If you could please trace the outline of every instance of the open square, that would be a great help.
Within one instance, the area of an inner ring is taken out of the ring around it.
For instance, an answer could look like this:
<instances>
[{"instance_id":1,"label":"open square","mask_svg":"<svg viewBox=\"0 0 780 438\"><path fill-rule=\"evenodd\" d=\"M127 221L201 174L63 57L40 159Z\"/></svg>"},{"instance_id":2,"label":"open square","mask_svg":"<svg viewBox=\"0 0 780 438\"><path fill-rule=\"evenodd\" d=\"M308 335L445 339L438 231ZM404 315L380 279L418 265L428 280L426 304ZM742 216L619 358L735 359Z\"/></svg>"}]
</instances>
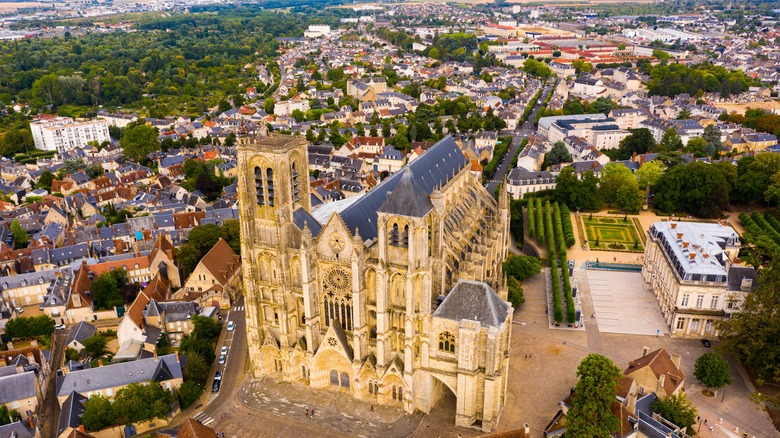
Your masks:
<instances>
[{"instance_id":1,"label":"open square","mask_svg":"<svg viewBox=\"0 0 780 438\"><path fill-rule=\"evenodd\" d=\"M591 219L582 217L582 222L587 236L588 244L591 249L598 249L639 252L643 252L644 248L640 239L633 221L625 221L621 218L605 217L595 217Z\"/></svg>"},{"instance_id":2,"label":"open square","mask_svg":"<svg viewBox=\"0 0 780 438\"><path fill-rule=\"evenodd\" d=\"M578 287L588 287L592 299L599 332L645 335L666 334L668 330L655 297L643 280L641 274L637 272L627 272L592 270L586 270L577 275Z\"/></svg>"}]
</instances>

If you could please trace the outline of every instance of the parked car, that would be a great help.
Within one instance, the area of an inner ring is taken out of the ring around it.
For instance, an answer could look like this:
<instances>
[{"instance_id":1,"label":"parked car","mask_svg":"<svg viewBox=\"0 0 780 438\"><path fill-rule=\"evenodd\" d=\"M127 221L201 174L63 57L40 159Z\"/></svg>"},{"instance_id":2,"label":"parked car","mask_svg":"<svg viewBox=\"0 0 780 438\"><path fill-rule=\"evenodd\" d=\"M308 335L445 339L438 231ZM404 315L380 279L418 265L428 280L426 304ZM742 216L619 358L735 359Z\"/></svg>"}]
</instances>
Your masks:
<instances>
[{"instance_id":1,"label":"parked car","mask_svg":"<svg viewBox=\"0 0 780 438\"><path fill-rule=\"evenodd\" d=\"M222 371L218 370L215 375L214 379L217 380L221 380L223 375Z\"/></svg>"},{"instance_id":2,"label":"parked car","mask_svg":"<svg viewBox=\"0 0 780 438\"><path fill-rule=\"evenodd\" d=\"M711 345L710 341L706 339L702 339L701 342L705 348L706 346L708 349Z\"/></svg>"},{"instance_id":3,"label":"parked car","mask_svg":"<svg viewBox=\"0 0 780 438\"><path fill-rule=\"evenodd\" d=\"M228 347L226 346L222 346L220 354L223 355L227 355L228 351Z\"/></svg>"},{"instance_id":4,"label":"parked car","mask_svg":"<svg viewBox=\"0 0 780 438\"><path fill-rule=\"evenodd\" d=\"M54 328L56 329L54 330L63 330L67 327L66 326L65 324L55 324Z\"/></svg>"},{"instance_id":5,"label":"parked car","mask_svg":"<svg viewBox=\"0 0 780 438\"><path fill-rule=\"evenodd\" d=\"M226 356L225 354L221 354L219 357L218 362L219 365L224 365L226 361Z\"/></svg>"},{"instance_id":6,"label":"parked car","mask_svg":"<svg viewBox=\"0 0 780 438\"><path fill-rule=\"evenodd\" d=\"M21 307L17 307L14 309L17 314L22 314L24 311L25 310Z\"/></svg>"},{"instance_id":7,"label":"parked car","mask_svg":"<svg viewBox=\"0 0 780 438\"><path fill-rule=\"evenodd\" d=\"M221 379L215 379L212 386L212 392L218 392L220 389L221 383Z\"/></svg>"},{"instance_id":8,"label":"parked car","mask_svg":"<svg viewBox=\"0 0 780 438\"><path fill-rule=\"evenodd\" d=\"M228 323L227 330L228 332L232 332L235 328L235 325L233 321L231 321Z\"/></svg>"}]
</instances>

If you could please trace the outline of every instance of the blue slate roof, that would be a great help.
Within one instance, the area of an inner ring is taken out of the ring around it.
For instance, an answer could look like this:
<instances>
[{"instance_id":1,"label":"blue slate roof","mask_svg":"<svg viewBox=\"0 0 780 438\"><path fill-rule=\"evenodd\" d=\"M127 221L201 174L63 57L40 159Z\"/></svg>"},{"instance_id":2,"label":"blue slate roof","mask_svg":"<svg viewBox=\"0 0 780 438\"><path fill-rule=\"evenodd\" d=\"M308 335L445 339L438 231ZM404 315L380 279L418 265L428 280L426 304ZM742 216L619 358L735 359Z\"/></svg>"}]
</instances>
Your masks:
<instances>
[{"instance_id":1,"label":"blue slate roof","mask_svg":"<svg viewBox=\"0 0 780 438\"><path fill-rule=\"evenodd\" d=\"M408 184L415 186L416 198L422 194L429 196L432 192L445 184L465 167L469 164L467 160L451 136L447 136L432 147L421 156L405 166L411 171ZM407 171L403 169L386 179L339 214L352 234L358 229L363 239L373 239L377 237L377 213L393 191L400 183Z\"/></svg>"}]
</instances>

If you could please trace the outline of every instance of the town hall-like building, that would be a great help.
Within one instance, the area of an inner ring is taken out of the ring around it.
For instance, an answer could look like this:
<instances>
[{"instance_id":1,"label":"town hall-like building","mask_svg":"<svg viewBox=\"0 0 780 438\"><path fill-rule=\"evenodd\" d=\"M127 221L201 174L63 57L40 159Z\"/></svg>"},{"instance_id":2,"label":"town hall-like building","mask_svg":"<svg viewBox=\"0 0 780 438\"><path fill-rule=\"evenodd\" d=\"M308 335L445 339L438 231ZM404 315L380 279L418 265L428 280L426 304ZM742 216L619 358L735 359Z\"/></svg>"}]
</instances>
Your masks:
<instances>
[{"instance_id":1,"label":"town hall-like building","mask_svg":"<svg viewBox=\"0 0 780 438\"><path fill-rule=\"evenodd\" d=\"M262 134L239 139L238 158L240 220L249 352L255 376L271 375L285 381L349 392L353 397L380 404L394 404L411 413L418 410L427 414L449 390L457 397L456 425L491 431L496 428L505 400L512 315L501 265L506 255L509 232L508 196L503 189L497 202L471 171L471 165L451 136L443 139L418 158L364 194L311 208L306 140L300 137Z\"/></svg>"}]
</instances>

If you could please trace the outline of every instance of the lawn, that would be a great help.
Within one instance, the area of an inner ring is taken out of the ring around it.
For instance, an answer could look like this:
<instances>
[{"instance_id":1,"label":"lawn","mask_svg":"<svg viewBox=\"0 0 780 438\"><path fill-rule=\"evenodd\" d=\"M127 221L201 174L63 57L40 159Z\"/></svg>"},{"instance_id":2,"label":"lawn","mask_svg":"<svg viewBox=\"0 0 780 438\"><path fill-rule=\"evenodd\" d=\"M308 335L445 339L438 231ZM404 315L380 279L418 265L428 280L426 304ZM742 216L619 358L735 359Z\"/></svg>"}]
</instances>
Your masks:
<instances>
[{"instance_id":1,"label":"lawn","mask_svg":"<svg viewBox=\"0 0 780 438\"><path fill-rule=\"evenodd\" d=\"M614 218L600 217L586 218L582 218L588 241L588 245L591 249L595 249L638 252L643 252L644 248L640 239L638 233L632 220L625 221L621 218Z\"/></svg>"}]
</instances>

